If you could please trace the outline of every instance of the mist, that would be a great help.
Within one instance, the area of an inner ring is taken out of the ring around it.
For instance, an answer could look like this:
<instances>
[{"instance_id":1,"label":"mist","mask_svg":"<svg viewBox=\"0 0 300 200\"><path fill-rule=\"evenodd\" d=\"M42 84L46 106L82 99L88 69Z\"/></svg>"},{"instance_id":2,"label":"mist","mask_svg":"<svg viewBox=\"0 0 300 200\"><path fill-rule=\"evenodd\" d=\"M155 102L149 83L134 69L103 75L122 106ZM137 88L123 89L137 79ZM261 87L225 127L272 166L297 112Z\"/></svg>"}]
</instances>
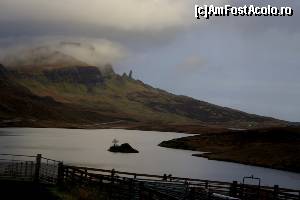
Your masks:
<instances>
[{"instance_id":1,"label":"mist","mask_svg":"<svg viewBox=\"0 0 300 200\"><path fill-rule=\"evenodd\" d=\"M222 5L226 4L237 5L249 4L262 5L270 4L274 6L291 6L294 10L294 17L213 17L209 20L195 20L194 15L194 4L200 1L160 0L125 0L121 2L116 0L109 1L99 0L84 1L80 0L46 1L32 0L1 0L0 5L0 58L4 58L8 54L14 54L18 52L42 46L48 46L89 65L102 65L110 62L119 74L130 70L134 71L134 77L152 85L178 94L182 94L224 106L231 107L252 113L269 116L292 121L300 121L300 82L298 77L300 57L300 30L299 22L300 1L256 1L211 0L201 1L202 4Z\"/></svg>"},{"instance_id":2,"label":"mist","mask_svg":"<svg viewBox=\"0 0 300 200\"><path fill-rule=\"evenodd\" d=\"M125 58L127 54L125 47L119 44L110 41L105 39L77 38L49 37L40 37L28 39L27 37L26 43L22 42L24 38L19 42L6 40L5 43L10 44L0 49L0 62L8 67L13 67L15 66L20 67L29 65L33 66L42 65L36 62L35 57L46 57L56 51L62 53L71 57L75 60L76 59L80 65L100 66L99 67L109 63L112 64L117 64L121 60ZM55 57L51 60L47 60L41 64L47 65L47 61L50 64L58 64L58 59L62 60L64 58Z\"/></svg>"}]
</instances>

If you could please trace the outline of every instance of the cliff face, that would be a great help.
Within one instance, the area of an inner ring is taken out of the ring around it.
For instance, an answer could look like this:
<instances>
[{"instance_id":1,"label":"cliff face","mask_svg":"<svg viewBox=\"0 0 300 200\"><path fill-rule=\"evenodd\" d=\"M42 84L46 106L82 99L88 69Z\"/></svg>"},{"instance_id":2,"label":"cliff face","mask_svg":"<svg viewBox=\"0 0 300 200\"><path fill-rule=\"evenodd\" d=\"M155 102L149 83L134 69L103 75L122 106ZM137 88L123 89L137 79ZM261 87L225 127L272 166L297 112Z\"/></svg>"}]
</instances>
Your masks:
<instances>
[{"instance_id":1,"label":"cliff face","mask_svg":"<svg viewBox=\"0 0 300 200\"><path fill-rule=\"evenodd\" d=\"M58 83L63 82L67 82L77 84L83 84L89 87L91 87L103 84L104 80L103 76L99 69L95 67L89 67L91 66L87 67L75 67L63 68L48 70L43 71L44 74L46 78L50 81Z\"/></svg>"},{"instance_id":2,"label":"cliff face","mask_svg":"<svg viewBox=\"0 0 300 200\"><path fill-rule=\"evenodd\" d=\"M55 127L73 127L89 125L117 120L132 120L122 113L115 115L114 113L106 112L104 113L96 109L91 109L79 104L62 102L55 100L55 97L48 95L44 95L39 92L29 84L39 80L39 77L31 78L28 86L23 82L24 80L28 81L30 76L17 76L15 71L11 72L0 65L0 127L7 126L12 126ZM44 77L40 80L44 81ZM49 88L53 85L49 84Z\"/></svg>"},{"instance_id":3,"label":"cliff face","mask_svg":"<svg viewBox=\"0 0 300 200\"><path fill-rule=\"evenodd\" d=\"M38 119L46 119L49 121L54 121L61 117L55 115L60 112L54 109L53 103L60 104L60 109L64 111L62 122L71 120L77 123L97 123L105 121L117 121L121 119L131 122L137 122L161 124L190 124L219 125L227 127L245 128L287 124L285 122L270 118L251 114L232 109L219 106L184 96L175 95L159 89L154 88L138 80L126 75L121 76L115 73L111 65L95 66L82 65L76 59L58 52L49 52L45 49L29 53L29 61L27 60L28 56L12 59L15 66L7 68L0 66L0 78L6 79L2 81L1 97L7 95L2 100L2 116L18 117L19 115L26 116L26 112ZM31 105L30 113L28 110ZM14 111L8 113L9 110ZM58 62L59 64L53 65Z\"/></svg>"}]
</instances>

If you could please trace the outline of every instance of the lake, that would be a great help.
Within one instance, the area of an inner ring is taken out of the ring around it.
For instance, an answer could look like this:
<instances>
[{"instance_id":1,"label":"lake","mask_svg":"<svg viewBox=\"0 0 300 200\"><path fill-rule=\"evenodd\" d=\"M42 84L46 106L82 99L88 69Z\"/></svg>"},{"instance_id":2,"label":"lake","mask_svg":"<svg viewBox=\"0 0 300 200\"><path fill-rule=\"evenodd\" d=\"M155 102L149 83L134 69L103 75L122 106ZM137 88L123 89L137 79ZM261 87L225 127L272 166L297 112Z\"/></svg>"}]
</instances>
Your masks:
<instances>
[{"instance_id":1,"label":"lake","mask_svg":"<svg viewBox=\"0 0 300 200\"><path fill-rule=\"evenodd\" d=\"M173 176L226 181L242 181L243 177L253 175L262 179L262 184L272 186L277 183L280 186L289 188L300 189L300 174L282 171L227 162L208 160L204 158L190 156L196 152L183 150L170 149L157 146L161 141L187 136L186 134L176 133L166 133L151 131L124 130L116 129L94 130L72 129L38 128L0 128L0 153L35 155L40 152L45 157L65 161L63 163L107 169L113 169L131 172L163 175L164 174L172 174ZM122 143L128 142L135 148L141 152L138 154L124 154L107 152L107 150L112 144L114 137Z\"/></svg>"}]
</instances>

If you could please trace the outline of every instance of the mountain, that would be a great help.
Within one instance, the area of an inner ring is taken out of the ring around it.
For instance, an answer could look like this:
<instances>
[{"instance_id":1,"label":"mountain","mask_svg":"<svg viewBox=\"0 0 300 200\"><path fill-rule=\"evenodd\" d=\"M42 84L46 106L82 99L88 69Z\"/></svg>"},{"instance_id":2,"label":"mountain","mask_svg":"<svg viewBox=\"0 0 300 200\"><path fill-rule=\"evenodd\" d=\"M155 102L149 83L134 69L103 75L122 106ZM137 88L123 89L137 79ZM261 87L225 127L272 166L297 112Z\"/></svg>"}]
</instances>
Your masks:
<instances>
[{"instance_id":1,"label":"mountain","mask_svg":"<svg viewBox=\"0 0 300 200\"><path fill-rule=\"evenodd\" d=\"M28 89L11 78L13 74L1 65L0 66L0 91L1 95L0 102L0 126L52 126L73 127L73 123L86 124L90 124L94 122L96 117L98 122L104 122L108 120L120 119L119 120L127 119L124 114L123 118L121 113L118 114L119 118L108 113L102 114L103 113L87 109L81 106L70 104L72 103L62 103L55 100L50 96L41 96L33 93Z\"/></svg>"},{"instance_id":2,"label":"mountain","mask_svg":"<svg viewBox=\"0 0 300 200\"><path fill-rule=\"evenodd\" d=\"M77 66L78 67L86 67L90 66L86 62L79 60L72 56L65 53L61 52L59 48L48 46L42 46L33 48L30 49L20 50L13 54L8 54L1 59L1 63L9 68L16 69L22 69L22 71L28 71L31 73L41 70L49 69L50 70ZM107 74L114 73L111 65L107 64L102 66L97 66L103 74ZM63 43L59 46L68 46Z\"/></svg>"},{"instance_id":3,"label":"mountain","mask_svg":"<svg viewBox=\"0 0 300 200\"><path fill-rule=\"evenodd\" d=\"M37 50L29 53L29 58L21 55L22 59L10 57L5 59L6 63L10 63L9 67L5 68L1 66L0 71L0 75L6 77L3 82L8 84L1 86L1 96L6 96L6 102L1 97L1 118L7 120L20 118L24 119L30 117L34 120L33 126L91 126L112 124L116 123L118 126L126 124L152 124L170 125L189 124L204 125L243 128L266 126L281 125L287 123L275 119L246 113L241 111L215 105L185 96L175 95L159 89L150 86L125 74L121 76L115 73L111 65L95 66L91 66L75 59L58 51L49 51L42 48L41 53ZM26 105L30 105L30 113Z\"/></svg>"},{"instance_id":4,"label":"mountain","mask_svg":"<svg viewBox=\"0 0 300 200\"><path fill-rule=\"evenodd\" d=\"M56 68L74 66L87 66L88 64L78 60L71 56L67 55L48 46L40 46L42 47L38 47L30 49L21 50L19 51L15 54L11 54L7 55L3 58L1 62L6 66L12 68L23 68L34 69L38 70L41 65L44 68Z\"/></svg>"}]
</instances>

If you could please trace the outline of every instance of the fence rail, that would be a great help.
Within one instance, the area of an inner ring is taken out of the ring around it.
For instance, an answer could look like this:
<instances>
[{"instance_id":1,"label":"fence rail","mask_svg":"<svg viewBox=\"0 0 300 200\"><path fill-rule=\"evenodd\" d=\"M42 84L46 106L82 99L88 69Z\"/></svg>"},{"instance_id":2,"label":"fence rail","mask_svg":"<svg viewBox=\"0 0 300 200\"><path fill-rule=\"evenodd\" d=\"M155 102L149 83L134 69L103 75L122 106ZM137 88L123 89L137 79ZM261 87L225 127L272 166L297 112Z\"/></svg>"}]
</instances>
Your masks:
<instances>
[{"instance_id":1,"label":"fence rail","mask_svg":"<svg viewBox=\"0 0 300 200\"><path fill-rule=\"evenodd\" d=\"M123 180L123 184L126 184L126 180L130 180L136 183L143 183L142 189L153 195L154 190L165 195L169 195L169 199L205 199L204 196L208 199L228 199L259 200L277 199L279 200L284 199L289 200L300 199L300 190L297 190L282 188L276 185L273 187L254 185L239 183L235 181L231 183L229 182L215 181L196 179L185 178L168 176L164 175L165 176L147 174L126 172L85 167L80 167L65 165L63 168L63 173L62 178L65 180L69 180L82 183L86 182L105 183L103 182L110 183L112 182L117 183Z\"/></svg>"},{"instance_id":2,"label":"fence rail","mask_svg":"<svg viewBox=\"0 0 300 200\"><path fill-rule=\"evenodd\" d=\"M30 155L10 154L0 154L0 178L3 179L19 180L26 181L32 181L45 183L50 184L56 184L58 179L57 180L58 174L58 166L60 162L52 159L45 158L40 154L34 156Z\"/></svg>"},{"instance_id":3,"label":"fence rail","mask_svg":"<svg viewBox=\"0 0 300 200\"><path fill-rule=\"evenodd\" d=\"M28 181L32 181L50 184L62 184L71 182L77 184L93 184L107 187L110 195L110 199L144 199L155 200L159 199L174 200L220 200L224 199L239 200L300 200L300 190L282 188L277 185L273 187L240 183L236 181L228 182L205 180L188 178L174 177L170 175L157 175L138 173L101 169L86 167L81 167L66 165L59 161L43 157L39 154L35 156L24 155L0 154L0 179L8 179ZM256 179L253 177L244 177L251 178Z\"/></svg>"}]
</instances>

